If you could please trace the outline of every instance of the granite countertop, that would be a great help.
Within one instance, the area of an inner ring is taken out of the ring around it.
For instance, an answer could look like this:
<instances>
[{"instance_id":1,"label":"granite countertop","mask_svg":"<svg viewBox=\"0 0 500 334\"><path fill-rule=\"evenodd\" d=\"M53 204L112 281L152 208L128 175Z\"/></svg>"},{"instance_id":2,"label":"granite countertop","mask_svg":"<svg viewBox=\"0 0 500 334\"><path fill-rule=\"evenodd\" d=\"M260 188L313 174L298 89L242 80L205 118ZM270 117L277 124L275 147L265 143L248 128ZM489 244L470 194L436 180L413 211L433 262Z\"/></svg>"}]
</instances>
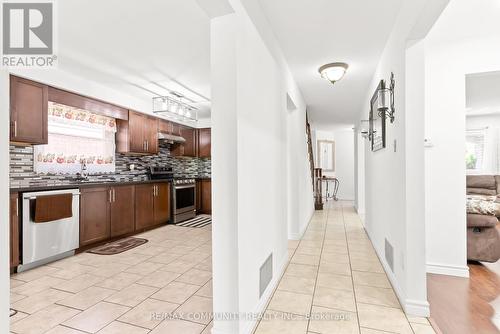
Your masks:
<instances>
[{"instance_id":1,"label":"granite countertop","mask_svg":"<svg viewBox=\"0 0 500 334\"><path fill-rule=\"evenodd\" d=\"M118 185L116 186L123 185L145 184L149 183L172 182L172 180L150 180L146 179L142 180L111 180L72 181L56 182L58 181L34 182L28 185L14 186L10 188L10 192L26 192L43 191L54 190L69 189L101 186Z\"/></svg>"}]
</instances>

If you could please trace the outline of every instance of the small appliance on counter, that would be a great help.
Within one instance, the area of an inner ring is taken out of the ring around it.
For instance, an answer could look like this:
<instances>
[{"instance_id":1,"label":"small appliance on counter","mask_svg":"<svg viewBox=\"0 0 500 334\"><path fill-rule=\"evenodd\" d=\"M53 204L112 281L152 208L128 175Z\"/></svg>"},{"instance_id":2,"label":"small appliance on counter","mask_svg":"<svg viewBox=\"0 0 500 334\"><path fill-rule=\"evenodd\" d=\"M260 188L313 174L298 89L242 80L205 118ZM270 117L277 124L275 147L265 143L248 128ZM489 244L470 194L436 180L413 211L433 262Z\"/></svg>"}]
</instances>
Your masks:
<instances>
[{"instance_id":1,"label":"small appliance on counter","mask_svg":"<svg viewBox=\"0 0 500 334\"><path fill-rule=\"evenodd\" d=\"M22 200L22 264L18 266L18 273L74 254L74 250L79 247L79 189L32 192L23 193Z\"/></svg>"}]
</instances>

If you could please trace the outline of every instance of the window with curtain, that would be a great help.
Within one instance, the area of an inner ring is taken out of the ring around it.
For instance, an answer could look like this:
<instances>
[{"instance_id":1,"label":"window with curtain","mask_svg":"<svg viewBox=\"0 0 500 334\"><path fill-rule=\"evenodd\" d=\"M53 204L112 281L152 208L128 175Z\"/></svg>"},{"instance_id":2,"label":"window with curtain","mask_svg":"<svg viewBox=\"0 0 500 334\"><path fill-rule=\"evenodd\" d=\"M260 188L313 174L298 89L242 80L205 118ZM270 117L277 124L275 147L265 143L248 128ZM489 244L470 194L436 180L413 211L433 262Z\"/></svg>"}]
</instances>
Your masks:
<instances>
[{"instance_id":1,"label":"window with curtain","mask_svg":"<svg viewBox=\"0 0 500 334\"><path fill-rule=\"evenodd\" d=\"M465 157L466 169L471 172L480 172L484 170L485 150L485 143L486 129L478 129L474 130L466 130L466 153Z\"/></svg>"},{"instance_id":2,"label":"window with curtain","mask_svg":"<svg viewBox=\"0 0 500 334\"><path fill-rule=\"evenodd\" d=\"M115 142L116 124L115 119L95 114L88 111L50 102L49 101L48 114L48 145L34 146L34 169L35 173L56 174L75 174L81 171L82 163L86 163L88 174L115 173Z\"/></svg>"}]
</instances>

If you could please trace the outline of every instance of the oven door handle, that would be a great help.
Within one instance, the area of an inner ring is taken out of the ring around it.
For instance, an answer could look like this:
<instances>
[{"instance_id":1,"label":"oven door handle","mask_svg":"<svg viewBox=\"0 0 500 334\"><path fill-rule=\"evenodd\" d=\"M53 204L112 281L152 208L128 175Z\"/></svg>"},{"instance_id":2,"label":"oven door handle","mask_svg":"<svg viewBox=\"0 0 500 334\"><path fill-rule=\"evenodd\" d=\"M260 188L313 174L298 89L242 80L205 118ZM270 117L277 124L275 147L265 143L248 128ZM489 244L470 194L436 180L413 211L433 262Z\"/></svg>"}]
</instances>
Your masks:
<instances>
[{"instance_id":1,"label":"oven door handle","mask_svg":"<svg viewBox=\"0 0 500 334\"><path fill-rule=\"evenodd\" d=\"M178 189L196 188L195 187L195 185L185 185L183 186L175 186L176 191Z\"/></svg>"}]
</instances>

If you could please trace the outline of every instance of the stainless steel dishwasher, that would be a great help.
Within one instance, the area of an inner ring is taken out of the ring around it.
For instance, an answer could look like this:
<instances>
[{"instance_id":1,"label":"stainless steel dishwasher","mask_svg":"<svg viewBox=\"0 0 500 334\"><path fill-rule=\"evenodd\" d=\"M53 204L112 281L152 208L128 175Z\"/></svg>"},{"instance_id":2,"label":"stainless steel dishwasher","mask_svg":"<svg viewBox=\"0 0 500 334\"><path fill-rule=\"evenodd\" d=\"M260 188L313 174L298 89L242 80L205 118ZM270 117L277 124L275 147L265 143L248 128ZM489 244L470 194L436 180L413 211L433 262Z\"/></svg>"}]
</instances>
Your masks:
<instances>
[{"instance_id":1,"label":"stainless steel dishwasher","mask_svg":"<svg viewBox=\"0 0 500 334\"><path fill-rule=\"evenodd\" d=\"M79 248L79 189L67 189L65 190L60 190L24 193L22 197L22 264L18 266L18 272L24 271L43 264L48 263L67 256L73 255L75 249ZM32 205L37 197L44 196L58 195L61 194L72 194L72 217L41 223L35 223L33 219L32 210Z\"/></svg>"}]
</instances>

